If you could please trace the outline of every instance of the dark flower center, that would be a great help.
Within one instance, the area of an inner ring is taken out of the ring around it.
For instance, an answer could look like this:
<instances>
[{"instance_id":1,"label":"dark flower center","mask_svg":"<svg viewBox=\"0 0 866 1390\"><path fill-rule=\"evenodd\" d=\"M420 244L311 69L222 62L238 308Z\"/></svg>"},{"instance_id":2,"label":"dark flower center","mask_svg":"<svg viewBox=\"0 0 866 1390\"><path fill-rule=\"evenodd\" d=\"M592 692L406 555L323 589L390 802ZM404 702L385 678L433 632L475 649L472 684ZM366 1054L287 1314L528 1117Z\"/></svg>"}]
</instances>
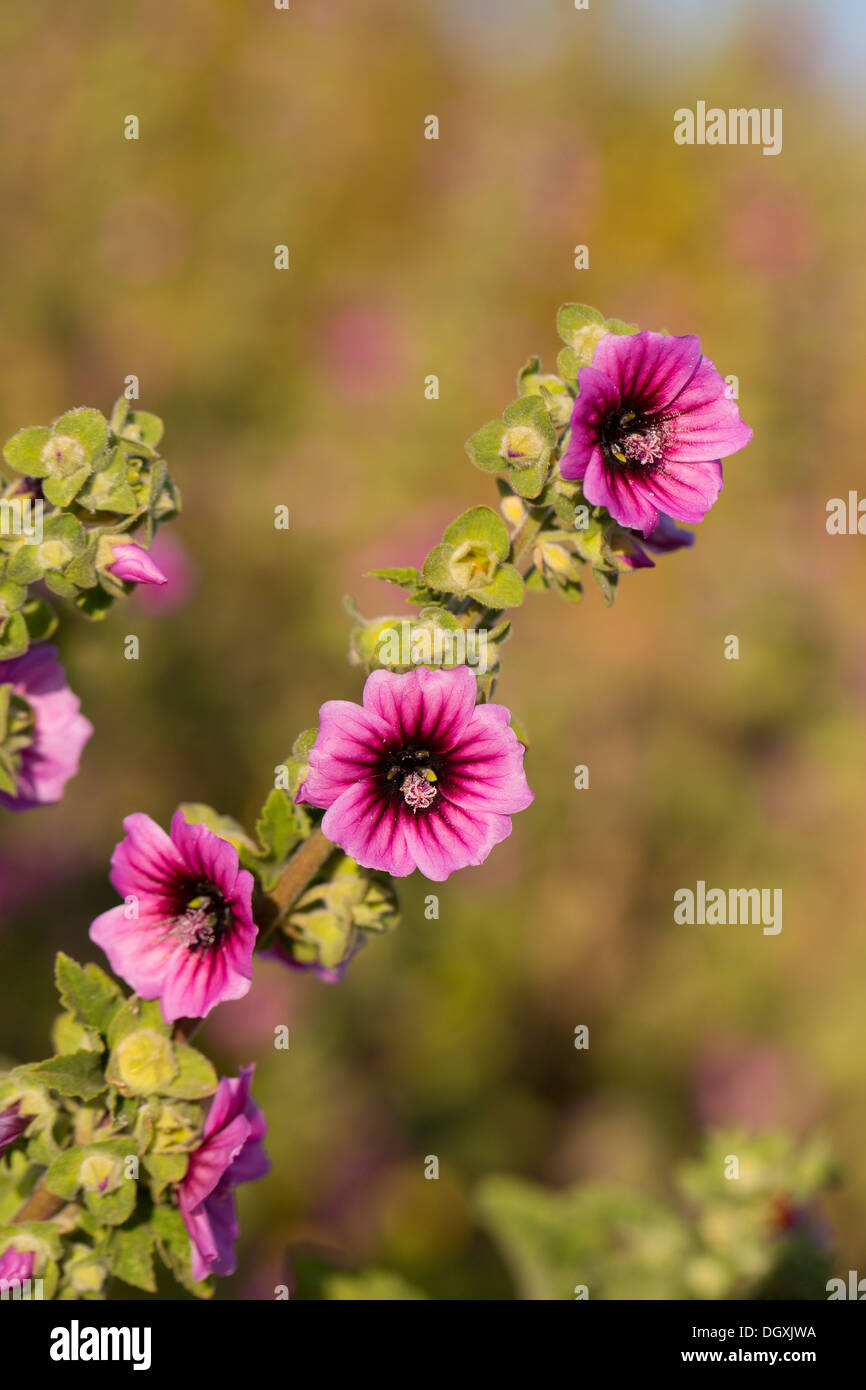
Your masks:
<instances>
[{"instance_id":1,"label":"dark flower center","mask_svg":"<svg viewBox=\"0 0 866 1390\"><path fill-rule=\"evenodd\" d=\"M385 758L383 774L392 798L400 798L413 812L424 811L430 808L438 797L437 776L430 751L410 746L389 750Z\"/></svg>"},{"instance_id":2,"label":"dark flower center","mask_svg":"<svg viewBox=\"0 0 866 1390\"><path fill-rule=\"evenodd\" d=\"M605 419L602 428L602 442L607 461L619 467L643 469L660 467L663 463L667 436L667 425L661 417L645 415L629 408L624 408Z\"/></svg>"},{"instance_id":3,"label":"dark flower center","mask_svg":"<svg viewBox=\"0 0 866 1390\"><path fill-rule=\"evenodd\" d=\"M234 921L232 909L219 889L207 882L199 882L191 885L191 894L183 911L175 917L172 927L172 934L191 951L205 950L219 944L222 938L230 932Z\"/></svg>"}]
</instances>

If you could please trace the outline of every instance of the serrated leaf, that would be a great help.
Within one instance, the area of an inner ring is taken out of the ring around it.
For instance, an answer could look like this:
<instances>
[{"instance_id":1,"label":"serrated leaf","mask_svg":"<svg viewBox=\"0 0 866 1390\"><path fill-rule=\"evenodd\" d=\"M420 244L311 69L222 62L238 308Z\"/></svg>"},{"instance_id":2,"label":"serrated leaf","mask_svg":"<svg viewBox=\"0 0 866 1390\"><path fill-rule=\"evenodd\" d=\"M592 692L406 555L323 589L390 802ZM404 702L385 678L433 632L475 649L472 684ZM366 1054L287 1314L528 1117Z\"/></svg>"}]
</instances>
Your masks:
<instances>
[{"instance_id":1,"label":"serrated leaf","mask_svg":"<svg viewBox=\"0 0 866 1390\"><path fill-rule=\"evenodd\" d=\"M55 1056L33 1066L33 1074L42 1082L62 1095L77 1097L84 1100L92 1100L106 1089L106 1083L98 1055L88 1051L78 1051L71 1054Z\"/></svg>"},{"instance_id":2,"label":"serrated leaf","mask_svg":"<svg viewBox=\"0 0 866 1390\"><path fill-rule=\"evenodd\" d=\"M55 980L62 1005L77 1017L80 1022L104 1034L124 1000L119 987L101 968L92 963L82 967L64 952L58 952L55 964Z\"/></svg>"},{"instance_id":3,"label":"serrated leaf","mask_svg":"<svg viewBox=\"0 0 866 1390\"><path fill-rule=\"evenodd\" d=\"M128 1285L150 1292L156 1292L156 1284L153 1255L155 1236L151 1226L144 1220L135 1224L118 1228L112 1233L107 1252L111 1272Z\"/></svg>"}]
</instances>

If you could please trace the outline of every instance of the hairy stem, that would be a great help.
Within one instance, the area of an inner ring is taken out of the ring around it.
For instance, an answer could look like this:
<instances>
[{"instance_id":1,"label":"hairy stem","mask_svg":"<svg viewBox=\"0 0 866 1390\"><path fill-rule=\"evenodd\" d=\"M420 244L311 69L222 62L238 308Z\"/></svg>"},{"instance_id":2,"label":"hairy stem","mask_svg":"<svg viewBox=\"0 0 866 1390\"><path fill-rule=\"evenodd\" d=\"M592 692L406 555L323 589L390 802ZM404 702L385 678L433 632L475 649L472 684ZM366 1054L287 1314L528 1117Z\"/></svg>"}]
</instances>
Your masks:
<instances>
[{"instance_id":1,"label":"hairy stem","mask_svg":"<svg viewBox=\"0 0 866 1390\"><path fill-rule=\"evenodd\" d=\"M45 1186L43 1177L37 1184L29 1196L11 1219L16 1223L31 1221L43 1221L50 1220L65 1204L65 1199L59 1197L49 1191Z\"/></svg>"}]
</instances>

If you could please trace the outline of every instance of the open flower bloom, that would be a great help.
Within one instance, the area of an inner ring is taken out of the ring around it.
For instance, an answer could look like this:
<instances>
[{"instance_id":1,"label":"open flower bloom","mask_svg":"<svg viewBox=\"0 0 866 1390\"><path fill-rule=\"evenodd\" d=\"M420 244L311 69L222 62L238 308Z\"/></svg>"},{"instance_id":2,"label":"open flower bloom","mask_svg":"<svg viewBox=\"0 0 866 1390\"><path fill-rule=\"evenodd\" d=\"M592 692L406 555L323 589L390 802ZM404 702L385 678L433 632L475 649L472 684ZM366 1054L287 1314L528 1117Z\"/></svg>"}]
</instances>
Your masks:
<instances>
[{"instance_id":1,"label":"open flower bloom","mask_svg":"<svg viewBox=\"0 0 866 1390\"><path fill-rule=\"evenodd\" d=\"M20 1284L31 1278L36 1253L32 1251L21 1252L10 1246L0 1256L0 1290L16 1281Z\"/></svg>"},{"instance_id":2,"label":"open flower bloom","mask_svg":"<svg viewBox=\"0 0 866 1390\"><path fill-rule=\"evenodd\" d=\"M592 365L581 368L578 375L579 392L572 411L570 438L560 466L563 478L582 481L585 498L594 505L604 506L615 520L649 537L659 523L660 513L690 523L700 522L717 498L723 484L720 460L745 447L753 436L715 365L701 351L699 340L693 335L679 337L646 331L631 335L605 334L595 349Z\"/></svg>"},{"instance_id":3,"label":"open flower bloom","mask_svg":"<svg viewBox=\"0 0 866 1390\"><path fill-rule=\"evenodd\" d=\"M144 548L134 543L113 544L114 562L107 567L109 572L121 580L136 583L163 585L167 583L167 577Z\"/></svg>"},{"instance_id":4,"label":"open flower bloom","mask_svg":"<svg viewBox=\"0 0 866 1390\"><path fill-rule=\"evenodd\" d=\"M257 931L252 916L253 875L239 867L237 849L202 825L189 825L179 809L172 820L170 837L146 814L136 813L123 820L126 837L114 850L110 881L126 902L98 916L90 927L90 938L103 948L113 969L144 999L159 998L167 1023L182 1017L204 1017L217 1003L242 997L249 990L252 974L252 954Z\"/></svg>"},{"instance_id":5,"label":"open flower bloom","mask_svg":"<svg viewBox=\"0 0 866 1390\"><path fill-rule=\"evenodd\" d=\"M190 1237L193 1279L202 1280L210 1274L228 1275L234 1272L236 1263L234 1246L239 1233L234 1194L236 1185L259 1179L269 1171L270 1164L262 1145L267 1126L262 1113L250 1096L253 1067L241 1068L239 1078L223 1078L219 1083L206 1119L202 1142L190 1155L187 1173L178 1188L178 1205Z\"/></svg>"},{"instance_id":6,"label":"open flower bloom","mask_svg":"<svg viewBox=\"0 0 866 1390\"><path fill-rule=\"evenodd\" d=\"M379 669L365 683L362 707L348 701L330 701L322 705L317 739L310 756L310 771L296 798L326 809L322 832L365 868L380 869L400 878L417 868L431 880L445 880L453 870L484 862L493 847L511 833L511 815L527 807L533 798L523 771L523 748L509 725L510 711L498 704L475 705L476 681L468 666L435 670L419 667L404 676Z\"/></svg>"},{"instance_id":7,"label":"open flower bloom","mask_svg":"<svg viewBox=\"0 0 866 1390\"><path fill-rule=\"evenodd\" d=\"M80 700L69 688L55 648L51 645L36 644L20 657L0 662L0 805L19 811L59 801L63 795L67 781L77 773L82 750L93 732L92 724L80 713Z\"/></svg>"}]
</instances>

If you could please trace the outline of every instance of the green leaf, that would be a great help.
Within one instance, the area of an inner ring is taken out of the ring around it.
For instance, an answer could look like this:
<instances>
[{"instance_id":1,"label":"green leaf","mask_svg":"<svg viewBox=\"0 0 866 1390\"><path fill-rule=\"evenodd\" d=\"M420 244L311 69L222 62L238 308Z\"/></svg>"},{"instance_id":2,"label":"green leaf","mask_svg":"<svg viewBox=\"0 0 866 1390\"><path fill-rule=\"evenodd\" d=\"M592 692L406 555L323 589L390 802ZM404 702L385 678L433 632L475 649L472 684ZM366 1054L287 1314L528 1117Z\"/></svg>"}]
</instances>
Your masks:
<instances>
[{"instance_id":1,"label":"green leaf","mask_svg":"<svg viewBox=\"0 0 866 1390\"><path fill-rule=\"evenodd\" d=\"M512 564L502 564L498 569L492 582L481 589L470 591L473 598L492 609L499 609L519 606L523 602L525 591L523 580L518 570Z\"/></svg>"},{"instance_id":2,"label":"green leaf","mask_svg":"<svg viewBox=\"0 0 866 1390\"><path fill-rule=\"evenodd\" d=\"M269 794L256 825L256 833L266 855L277 863L282 863L291 849L301 836L301 827L292 802L283 790L274 788Z\"/></svg>"},{"instance_id":3,"label":"green leaf","mask_svg":"<svg viewBox=\"0 0 866 1390\"><path fill-rule=\"evenodd\" d=\"M118 1228L113 1231L107 1250L109 1265L112 1273L128 1285L150 1292L156 1292L153 1253L155 1237L151 1226L144 1220L135 1224Z\"/></svg>"},{"instance_id":4,"label":"green leaf","mask_svg":"<svg viewBox=\"0 0 866 1390\"><path fill-rule=\"evenodd\" d=\"M28 427L19 431L8 440L3 451L6 462L17 472L37 478L45 477L49 471L48 463L43 459L43 452L52 432L46 427Z\"/></svg>"},{"instance_id":5,"label":"green leaf","mask_svg":"<svg viewBox=\"0 0 866 1390\"><path fill-rule=\"evenodd\" d=\"M142 1165L153 1180L151 1186L154 1200L158 1200L165 1188L180 1183L186 1175L189 1159L186 1153L149 1153L142 1156Z\"/></svg>"},{"instance_id":6,"label":"green leaf","mask_svg":"<svg viewBox=\"0 0 866 1390\"><path fill-rule=\"evenodd\" d=\"M89 1191L84 1194L84 1202L87 1209L100 1225L111 1226L121 1226L132 1214L136 1207L138 1191L137 1184L130 1179L125 1179L119 1187L110 1192L99 1192Z\"/></svg>"},{"instance_id":7,"label":"green leaf","mask_svg":"<svg viewBox=\"0 0 866 1390\"><path fill-rule=\"evenodd\" d=\"M485 471L499 471L507 465L502 453L502 443L506 428L502 420L495 420L486 424L467 441L465 447L468 454L475 466Z\"/></svg>"},{"instance_id":8,"label":"green leaf","mask_svg":"<svg viewBox=\"0 0 866 1390\"><path fill-rule=\"evenodd\" d=\"M56 437L67 437L77 440L83 451L87 462L91 464L105 451L108 440L108 427L104 416L97 410L85 407L81 407L72 410L59 417L52 425L52 435Z\"/></svg>"},{"instance_id":9,"label":"green leaf","mask_svg":"<svg viewBox=\"0 0 866 1390\"><path fill-rule=\"evenodd\" d=\"M562 341L572 348L581 349L588 330L596 330L604 325L604 316L592 306L576 303L566 303L559 308L556 320L557 331Z\"/></svg>"},{"instance_id":10,"label":"green leaf","mask_svg":"<svg viewBox=\"0 0 866 1390\"><path fill-rule=\"evenodd\" d=\"M542 492L547 478L549 463L545 458L527 467L511 467L508 474L509 480L515 492L521 497L528 499L534 499Z\"/></svg>"},{"instance_id":11,"label":"green leaf","mask_svg":"<svg viewBox=\"0 0 866 1390\"><path fill-rule=\"evenodd\" d=\"M92 963L83 967L63 952L58 952L55 965L55 982L63 1006L77 1017L81 1023L105 1035L123 1000L119 986L99 967Z\"/></svg>"},{"instance_id":12,"label":"green leaf","mask_svg":"<svg viewBox=\"0 0 866 1390\"><path fill-rule=\"evenodd\" d=\"M178 1065L178 1073L172 1081L159 1089L161 1094L179 1099L194 1100L201 1099L212 1094L216 1090L218 1079L212 1064L203 1054L186 1044L179 1043L174 1046Z\"/></svg>"},{"instance_id":13,"label":"green leaf","mask_svg":"<svg viewBox=\"0 0 866 1390\"><path fill-rule=\"evenodd\" d=\"M164 1205L155 1207L151 1219L151 1225L155 1235L158 1250L166 1266L183 1286L198 1297L211 1297L213 1292L213 1281L197 1282L192 1280L190 1242L181 1214L176 1208Z\"/></svg>"},{"instance_id":14,"label":"green leaf","mask_svg":"<svg viewBox=\"0 0 866 1390\"><path fill-rule=\"evenodd\" d=\"M0 623L0 659L8 660L23 654L29 647L29 636L26 622L22 614L18 612L11 615Z\"/></svg>"},{"instance_id":15,"label":"green leaf","mask_svg":"<svg viewBox=\"0 0 866 1390\"><path fill-rule=\"evenodd\" d=\"M468 541L482 543L498 560L505 560L509 551L509 539L507 530L500 515L487 506L480 506L468 510L451 522L444 533L443 540L445 544L455 547Z\"/></svg>"},{"instance_id":16,"label":"green leaf","mask_svg":"<svg viewBox=\"0 0 866 1390\"><path fill-rule=\"evenodd\" d=\"M33 1073L41 1082L65 1096L74 1096L84 1100L92 1100L106 1089L106 1083L98 1055L87 1051L76 1051L75 1053L55 1056L37 1064L32 1068Z\"/></svg>"},{"instance_id":17,"label":"green leaf","mask_svg":"<svg viewBox=\"0 0 866 1390\"><path fill-rule=\"evenodd\" d=\"M445 543L441 543L433 547L425 559L422 572L425 583L444 593L461 592L451 572L450 561L453 554L453 547Z\"/></svg>"},{"instance_id":18,"label":"green leaf","mask_svg":"<svg viewBox=\"0 0 866 1390\"><path fill-rule=\"evenodd\" d=\"M164 1020L158 1000L145 1001L132 994L113 1015L108 1024L107 1031L107 1040L112 1050L126 1036L142 1029L151 1029L169 1038L173 1026Z\"/></svg>"},{"instance_id":19,"label":"green leaf","mask_svg":"<svg viewBox=\"0 0 866 1390\"><path fill-rule=\"evenodd\" d=\"M179 807L189 825L203 824L221 838L238 848L242 845L255 850L255 844L242 825L235 818L220 813L206 803L182 803Z\"/></svg>"},{"instance_id":20,"label":"green leaf","mask_svg":"<svg viewBox=\"0 0 866 1390\"><path fill-rule=\"evenodd\" d=\"M58 620L57 616L49 604L40 598L32 597L25 602L21 611L26 623L31 642L40 642L48 639L57 628Z\"/></svg>"},{"instance_id":21,"label":"green leaf","mask_svg":"<svg viewBox=\"0 0 866 1390\"><path fill-rule=\"evenodd\" d=\"M55 506L62 507L68 506L91 475L91 466L87 463L64 476L47 477L43 483L43 492L46 499Z\"/></svg>"}]
</instances>

